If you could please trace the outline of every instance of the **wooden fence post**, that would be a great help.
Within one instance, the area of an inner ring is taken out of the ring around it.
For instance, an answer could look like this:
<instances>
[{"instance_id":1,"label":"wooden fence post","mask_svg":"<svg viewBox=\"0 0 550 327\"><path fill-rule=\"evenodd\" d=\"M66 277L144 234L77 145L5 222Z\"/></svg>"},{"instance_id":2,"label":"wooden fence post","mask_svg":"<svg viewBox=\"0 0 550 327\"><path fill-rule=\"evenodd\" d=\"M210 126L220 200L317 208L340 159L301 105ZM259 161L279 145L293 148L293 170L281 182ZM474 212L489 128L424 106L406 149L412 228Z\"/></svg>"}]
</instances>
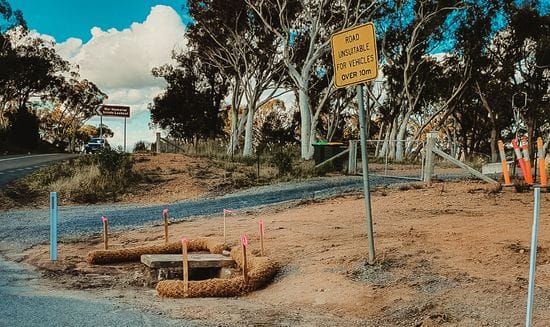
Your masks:
<instances>
[{"instance_id":1,"label":"wooden fence post","mask_svg":"<svg viewBox=\"0 0 550 327\"><path fill-rule=\"evenodd\" d=\"M357 173L357 140L350 140L349 143L348 167L348 174L353 174L353 175Z\"/></svg>"},{"instance_id":2,"label":"wooden fence post","mask_svg":"<svg viewBox=\"0 0 550 327\"><path fill-rule=\"evenodd\" d=\"M427 139L425 151L426 151L426 162L424 168L425 169L424 174L424 182L430 184L431 182L433 171L433 149L434 149L437 136L437 132L429 132L427 135Z\"/></svg>"}]
</instances>

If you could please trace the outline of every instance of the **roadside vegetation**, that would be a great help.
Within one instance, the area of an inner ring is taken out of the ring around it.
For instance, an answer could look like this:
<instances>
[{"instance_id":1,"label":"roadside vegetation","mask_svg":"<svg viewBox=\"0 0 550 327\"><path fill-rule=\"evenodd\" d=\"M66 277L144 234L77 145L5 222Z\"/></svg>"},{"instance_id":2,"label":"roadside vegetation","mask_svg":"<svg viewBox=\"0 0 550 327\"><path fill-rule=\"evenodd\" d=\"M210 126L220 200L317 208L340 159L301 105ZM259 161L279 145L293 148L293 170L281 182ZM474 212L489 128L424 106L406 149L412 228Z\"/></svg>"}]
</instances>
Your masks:
<instances>
[{"instance_id":1,"label":"roadside vegetation","mask_svg":"<svg viewBox=\"0 0 550 327\"><path fill-rule=\"evenodd\" d=\"M0 191L0 206L4 209L25 206L45 206L49 192L58 192L60 202L78 204L89 204L101 202L116 202L127 196L144 194L164 183L174 180L183 176L212 195L218 195L244 188L280 182L304 179L336 172L330 165L315 170L313 161L299 161L299 146L270 146L259 156L252 157L236 156L229 156L223 152L216 152L214 144L200 148L194 148L179 154L165 154L161 155L143 150L131 154L105 149L95 154L86 155L44 168L8 185L4 190ZM181 165L182 156L193 162L186 166ZM166 158L167 163L150 164L159 161L157 157Z\"/></svg>"},{"instance_id":2,"label":"roadside vegetation","mask_svg":"<svg viewBox=\"0 0 550 327\"><path fill-rule=\"evenodd\" d=\"M9 185L3 192L0 202L8 207L35 203L39 204L46 199L49 192L58 192L61 199L76 203L93 203L103 201L114 201L139 181L141 177L133 171L133 161L130 155L105 148L97 154L87 155L61 163L55 164L37 171Z\"/></svg>"}]
</instances>

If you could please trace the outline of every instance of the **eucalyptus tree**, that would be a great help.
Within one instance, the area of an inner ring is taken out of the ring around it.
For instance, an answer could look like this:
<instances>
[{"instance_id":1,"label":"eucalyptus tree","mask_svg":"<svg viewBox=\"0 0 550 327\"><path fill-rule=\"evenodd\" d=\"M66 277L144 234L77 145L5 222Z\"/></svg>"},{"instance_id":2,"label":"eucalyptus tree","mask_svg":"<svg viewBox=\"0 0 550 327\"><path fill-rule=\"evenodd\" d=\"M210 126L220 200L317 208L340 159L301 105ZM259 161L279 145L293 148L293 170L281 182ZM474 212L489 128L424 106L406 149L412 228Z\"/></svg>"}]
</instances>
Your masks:
<instances>
[{"instance_id":1,"label":"eucalyptus tree","mask_svg":"<svg viewBox=\"0 0 550 327\"><path fill-rule=\"evenodd\" d=\"M550 107L548 99L548 94L550 90L550 63L548 57L548 46L550 42L550 13L542 14L540 10L541 1L523 1L519 5L512 1L505 7L508 17L508 26L503 32L498 34L495 42L500 42L506 49L506 55L504 65L513 69L514 73L511 77L511 82L514 92L526 92L528 96L527 106L521 113L526 126L529 142L532 146L535 137L539 132L540 127L550 123Z\"/></svg>"},{"instance_id":2,"label":"eucalyptus tree","mask_svg":"<svg viewBox=\"0 0 550 327\"><path fill-rule=\"evenodd\" d=\"M27 31L27 26L22 13L20 10L13 10L10 4L5 0L0 0L0 67L6 67L13 62L16 56L14 47L11 41L11 37L7 32L18 27L20 31L25 32ZM5 115L10 99L6 95L0 93L0 130L7 128L7 123ZM10 78L8 70L2 69L0 71L0 88L3 88L4 82Z\"/></svg>"},{"instance_id":3,"label":"eucalyptus tree","mask_svg":"<svg viewBox=\"0 0 550 327\"><path fill-rule=\"evenodd\" d=\"M455 145L459 143L463 145L479 144L465 140L459 140L464 137L478 136L477 132L491 130L491 145L494 155L498 154L496 149L497 119L507 117L497 113L500 97L492 97L495 91L503 86L500 74L490 59L490 47L502 1L498 0L465 0L463 9L456 11L451 15L454 25L446 35L446 40L453 45L438 61L443 70L435 79L437 84L429 93L437 94L436 101L430 101L430 105L423 110L426 118L421 126L415 133L413 139L418 139L426 128L444 131L447 138L447 143L453 155L457 156L461 153ZM462 147L463 153L467 155L473 152L471 148ZM463 116L481 115L480 119L463 118ZM468 133L471 128L476 129L475 133ZM488 144L483 140L483 145Z\"/></svg>"},{"instance_id":4,"label":"eucalyptus tree","mask_svg":"<svg viewBox=\"0 0 550 327\"><path fill-rule=\"evenodd\" d=\"M149 107L152 123L168 130L171 136L196 143L201 138L216 136L221 132L221 123L218 110L227 91L227 84L222 79L215 68L205 65L193 51L175 56L178 63L178 66L166 65L152 69L153 76L164 79L167 84L166 90L154 98Z\"/></svg>"},{"instance_id":5,"label":"eucalyptus tree","mask_svg":"<svg viewBox=\"0 0 550 327\"><path fill-rule=\"evenodd\" d=\"M330 36L335 32L354 25L371 20L377 6L377 1L339 0L244 0L256 12L267 30L276 36L279 51L282 57L288 75L297 95L300 112L300 129L301 155L302 159L311 159L313 155L313 144L317 139L316 131L320 113L326 102L321 100L315 106L310 92L311 88L312 77L326 72L326 62L319 60L330 51ZM324 78L324 87L322 98L327 98L333 91L332 76L328 75Z\"/></svg>"},{"instance_id":6,"label":"eucalyptus tree","mask_svg":"<svg viewBox=\"0 0 550 327\"><path fill-rule=\"evenodd\" d=\"M11 142L26 148L32 148L38 145L38 119L33 109L30 105L31 99L37 99L55 92L64 83L65 75L69 70L69 63L61 58L50 43L39 38L32 36L21 29L12 29L6 32L10 43L8 50L3 52L0 56L0 104L1 124L3 129L7 129Z\"/></svg>"},{"instance_id":7,"label":"eucalyptus tree","mask_svg":"<svg viewBox=\"0 0 550 327\"><path fill-rule=\"evenodd\" d=\"M79 79L79 75L75 73L63 82L59 89L43 97L44 101L43 104L54 103L53 110L46 109L41 118L41 128L48 137L50 141L59 147L64 149L67 144L70 145L69 150L74 152L79 131L85 122L95 114L95 109L108 97L95 84L85 79Z\"/></svg>"},{"instance_id":8,"label":"eucalyptus tree","mask_svg":"<svg viewBox=\"0 0 550 327\"><path fill-rule=\"evenodd\" d=\"M240 133L244 127L245 136L243 150L243 155L248 156L252 154L253 146L253 138L254 116L257 109L277 95L278 90L283 78L281 60L277 53L274 35L266 31L256 15L242 0L230 1L189 1L190 14L196 22L190 27L188 34L192 48L196 50L201 58L207 63L218 68L231 82L232 93L230 142L228 148L228 153L233 154L236 150ZM243 115L239 117L241 101L243 97L246 103L246 110Z\"/></svg>"},{"instance_id":9,"label":"eucalyptus tree","mask_svg":"<svg viewBox=\"0 0 550 327\"><path fill-rule=\"evenodd\" d=\"M427 90L429 85L434 79L432 72L440 64L433 55L442 45L446 40L446 32L450 27L454 13L464 7L462 1L452 0L437 1L433 0L410 0L408 1L388 1L383 8L379 25L382 41L380 45L382 61L385 63L383 69L386 84L385 89L387 95L382 109L382 113L386 121L385 128L385 140L382 155L388 151L391 158L399 161L404 158L405 140L409 125L414 114L420 112L434 97ZM450 94L448 99L436 100L444 107L448 106L455 97L459 96L464 86L463 82ZM469 79L470 69L467 65L462 70L463 80Z\"/></svg>"}]
</instances>

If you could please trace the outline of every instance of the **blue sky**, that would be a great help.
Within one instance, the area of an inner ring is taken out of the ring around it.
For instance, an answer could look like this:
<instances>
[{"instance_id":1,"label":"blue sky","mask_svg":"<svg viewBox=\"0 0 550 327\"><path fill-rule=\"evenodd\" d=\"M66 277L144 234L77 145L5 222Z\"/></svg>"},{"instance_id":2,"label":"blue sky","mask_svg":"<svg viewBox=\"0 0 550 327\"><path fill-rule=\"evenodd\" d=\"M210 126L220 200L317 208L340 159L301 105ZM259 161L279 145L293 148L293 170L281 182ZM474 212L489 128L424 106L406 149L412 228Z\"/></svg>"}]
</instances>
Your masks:
<instances>
[{"instance_id":1,"label":"blue sky","mask_svg":"<svg viewBox=\"0 0 550 327\"><path fill-rule=\"evenodd\" d=\"M77 37L86 42L91 38L90 31L92 27L99 27L105 30L112 28L121 29L128 27L132 22L143 22L154 5L166 5L175 9L182 17L185 24L189 22L185 0L97 0L93 1L65 0L8 0L12 8L22 10L25 18L31 29L35 29L41 33L53 36L59 43L71 37Z\"/></svg>"},{"instance_id":2,"label":"blue sky","mask_svg":"<svg viewBox=\"0 0 550 327\"><path fill-rule=\"evenodd\" d=\"M127 121L127 150L131 151L135 143L142 140L148 142L154 141L156 131L149 128L150 117L147 106L158 93L162 92L164 85L163 81L154 79L150 73L152 68L171 62L171 51L185 49L184 27L189 23L185 0L97 0L93 1L65 0L8 0L13 9L21 9L30 29L45 38L55 42L55 48L61 56L79 67L81 77L96 83L108 96L108 100L104 103L129 105L131 109L131 116ZM124 119L116 117L104 117L103 122L115 131L115 135L110 143L116 147L123 144L123 133ZM99 117L94 117L85 123L98 126Z\"/></svg>"}]
</instances>

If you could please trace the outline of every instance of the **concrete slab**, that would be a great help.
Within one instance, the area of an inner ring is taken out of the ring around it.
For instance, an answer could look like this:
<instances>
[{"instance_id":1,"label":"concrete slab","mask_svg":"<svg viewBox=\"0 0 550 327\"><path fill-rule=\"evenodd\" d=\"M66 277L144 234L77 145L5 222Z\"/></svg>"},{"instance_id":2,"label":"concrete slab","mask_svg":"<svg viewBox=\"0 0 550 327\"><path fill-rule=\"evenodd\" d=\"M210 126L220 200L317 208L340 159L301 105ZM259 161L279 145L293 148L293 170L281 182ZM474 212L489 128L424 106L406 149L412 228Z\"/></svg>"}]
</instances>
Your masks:
<instances>
[{"instance_id":1,"label":"concrete slab","mask_svg":"<svg viewBox=\"0 0 550 327\"><path fill-rule=\"evenodd\" d=\"M235 262L232 258L217 254L196 254L190 253L188 256L189 269L200 268L218 268L235 266ZM183 262L182 254L147 254L141 256L141 262L151 268L169 268L182 266Z\"/></svg>"}]
</instances>

